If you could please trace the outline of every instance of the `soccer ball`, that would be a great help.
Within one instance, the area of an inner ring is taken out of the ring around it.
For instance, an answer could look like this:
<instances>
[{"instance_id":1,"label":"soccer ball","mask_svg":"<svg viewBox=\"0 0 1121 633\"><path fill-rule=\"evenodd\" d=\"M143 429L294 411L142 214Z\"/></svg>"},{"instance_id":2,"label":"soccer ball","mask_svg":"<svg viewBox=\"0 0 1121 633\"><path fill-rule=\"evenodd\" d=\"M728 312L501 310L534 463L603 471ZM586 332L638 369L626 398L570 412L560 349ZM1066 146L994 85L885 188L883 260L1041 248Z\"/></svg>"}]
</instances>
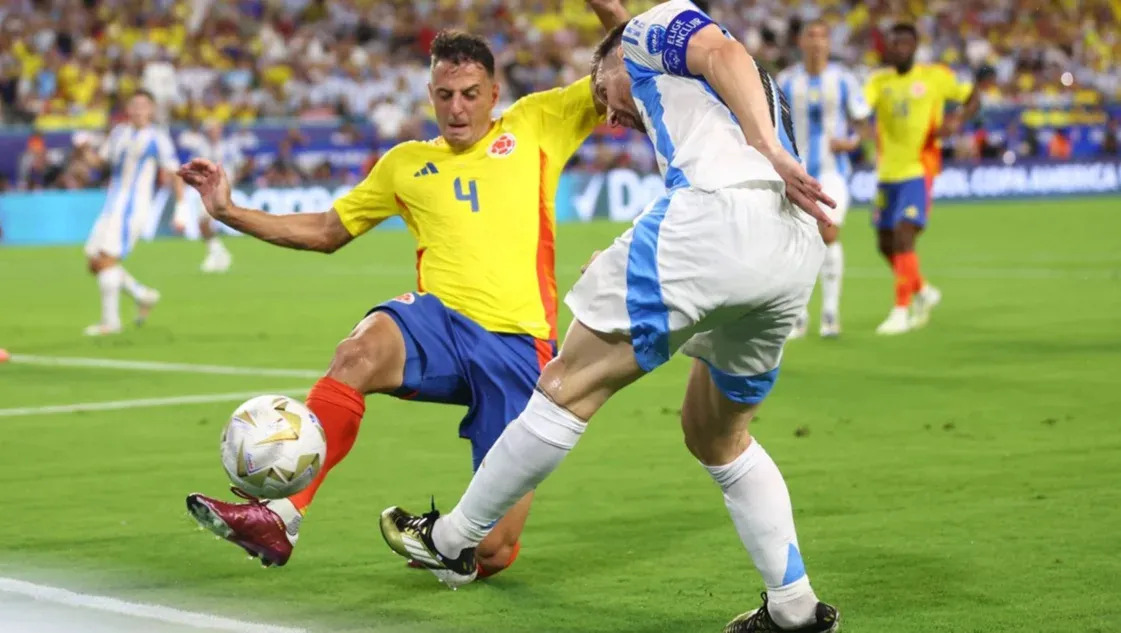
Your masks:
<instances>
[{"instance_id":1,"label":"soccer ball","mask_svg":"<svg viewBox=\"0 0 1121 633\"><path fill-rule=\"evenodd\" d=\"M237 408L222 433L221 450L223 465L231 481L236 487L252 496L264 499L278 499L287 497L306 488L319 472L326 457L326 441L324 432L316 416L300 402L282 395L262 395L249 400Z\"/></svg>"}]
</instances>

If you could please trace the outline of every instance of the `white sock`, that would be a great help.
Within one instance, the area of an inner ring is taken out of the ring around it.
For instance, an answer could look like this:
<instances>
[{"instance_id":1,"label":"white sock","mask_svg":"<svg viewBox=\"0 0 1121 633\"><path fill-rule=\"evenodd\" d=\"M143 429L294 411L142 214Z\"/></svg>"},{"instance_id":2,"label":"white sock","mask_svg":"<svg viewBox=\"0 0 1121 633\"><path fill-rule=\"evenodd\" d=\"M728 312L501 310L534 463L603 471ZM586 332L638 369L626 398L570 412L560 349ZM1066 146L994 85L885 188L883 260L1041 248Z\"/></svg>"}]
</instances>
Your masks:
<instances>
[{"instance_id":1,"label":"white sock","mask_svg":"<svg viewBox=\"0 0 1121 633\"><path fill-rule=\"evenodd\" d=\"M723 466L704 466L724 492L724 500L740 538L764 581L768 596L768 611L779 627L797 629L814 621L818 600L811 587L799 550L789 493L778 467L759 443L753 439L748 449L731 463Z\"/></svg>"},{"instance_id":2,"label":"white sock","mask_svg":"<svg viewBox=\"0 0 1121 633\"><path fill-rule=\"evenodd\" d=\"M98 284L100 289L102 309L101 324L110 327L120 327L120 311L119 300L121 289L123 268L117 264L99 272L97 276Z\"/></svg>"},{"instance_id":3,"label":"white sock","mask_svg":"<svg viewBox=\"0 0 1121 633\"><path fill-rule=\"evenodd\" d=\"M822 293L822 313L838 317L844 265L844 255L842 245L838 240L827 246L823 263L820 274Z\"/></svg>"},{"instance_id":4,"label":"white sock","mask_svg":"<svg viewBox=\"0 0 1121 633\"><path fill-rule=\"evenodd\" d=\"M121 272L121 286L125 293L129 295L132 299L137 300L145 294L148 290L145 286L141 284L122 266L118 265L117 267Z\"/></svg>"},{"instance_id":5,"label":"white sock","mask_svg":"<svg viewBox=\"0 0 1121 633\"><path fill-rule=\"evenodd\" d=\"M585 428L585 423L540 393L535 392L521 415L505 429L499 439L487 454L458 505L447 515L437 520L433 530L433 539L437 549L446 556L457 558L463 549L477 546L506 512L557 468L579 439Z\"/></svg>"},{"instance_id":6,"label":"white sock","mask_svg":"<svg viewBox=\"0 0 1121 633\"><path fill-rule=\"evenodd\" d=\"M214 257L219 256L228 255L228 251L218 236L207 238L206 242L208 255Z\"/></svg>"}]
</instances>

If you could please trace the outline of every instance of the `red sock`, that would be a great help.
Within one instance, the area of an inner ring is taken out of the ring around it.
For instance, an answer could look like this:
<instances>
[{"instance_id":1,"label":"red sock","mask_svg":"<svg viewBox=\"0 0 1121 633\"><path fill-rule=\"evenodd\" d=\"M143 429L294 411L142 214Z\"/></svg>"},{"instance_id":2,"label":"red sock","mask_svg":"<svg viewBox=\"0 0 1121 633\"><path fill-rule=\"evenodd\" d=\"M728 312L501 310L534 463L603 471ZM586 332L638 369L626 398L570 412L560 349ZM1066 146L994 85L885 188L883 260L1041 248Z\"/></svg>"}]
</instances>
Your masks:
<instances>
[{"instance_id":1,"label":"red sock","mask_svg":"<svg viewBox=\"0 0 1121 633\"><path fill-rule=\"evenodd\" d=\"M309 393L306 404L318 418L325 432L327 443L325 461L318 475L307 488L288 498L301 513L305 512L328 473L334 466L344 459L354 445L365 408L364 396L354 389L332 378L324 377L315 384Z\"/></svg>"},{"instance_id":2,"label":"red sock","mask_svg":"<svg viewBox=\"0 0 1121 633\"><path fill-rule=\"evenodd\" d=\"M484 568L481 564L477 565L477 578L481 579L493 576L508 568L513 565L520 552L520 540L514 544L512 553L505 566L498 569L490 570Z\"/></svg>"},{"instance_id":3,"label":"red sock","mask_svg":"<svg viewBox=\"0 0 1121 633\"><path fill-rule=\"evenodd\" d=\"M893 268L895 275L895 303L896 307L908 307L911 302L912 296L914 292L914 284L912 273L914 269L913 260L913 253L898 253L893 255L892 262Z\"/></svg>"}]
</instances>

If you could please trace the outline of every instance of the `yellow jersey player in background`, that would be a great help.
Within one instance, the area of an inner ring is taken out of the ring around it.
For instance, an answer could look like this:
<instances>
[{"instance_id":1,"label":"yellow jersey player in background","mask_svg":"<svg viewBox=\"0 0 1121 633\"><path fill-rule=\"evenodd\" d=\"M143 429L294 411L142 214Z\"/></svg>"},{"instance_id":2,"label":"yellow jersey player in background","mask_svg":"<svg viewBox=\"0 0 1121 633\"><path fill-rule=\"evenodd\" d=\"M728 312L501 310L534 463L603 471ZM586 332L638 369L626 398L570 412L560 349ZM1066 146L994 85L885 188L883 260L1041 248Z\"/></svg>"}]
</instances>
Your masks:
<instances>
[{"instance_id":1,"label":"yellow jersey player in background","mask_svg":"<svg viewBox=\"0 0 1121 633\"><path fill-rule=\"evenodd\" d=\"M365 410L365 394L382 393L406 399L468 406L458 432L471 442L475 469L505 428L527 404L543 366L555 355L557 332L557 292L554 271L554 198L561 171L582 142L604 118L587 77L569 86L527 96L514 104L496 121L490 117L499 95L493 54L481 36L443 31L432 44L429 91L441 136L428 142L404 142L383 155L363 182L326 212L274 215L233 205L226 175L212 161L194 160L180 171L181 178L198 190L211 216L235 229L280 246L331 253L393 216L401 216L417 243L417 290L375 306L338 347L326 374L309 393L307 404L320 420L327 436L327 456L319 477L303 492L284 500L229 503L195 493L186 498L189 511L199 524L260 558L265 565L284 565L291 555L304 514L326 475L352 448ZM491 575L513 564L533 494L528 495L503 518L480 551L479 575ZM610 28L618 3L599 0L592 6Z\"/></svg>"},{"instance_id":2,"label":"yellow jersey player in background","mask_svg":"<svg viewBox=\"0 0 1121 633\"><path fill-rule=\"evenodd\" d=\"M927 224L934 179L941 170L941 137L956 133L964 121L974 116L981 103L971 84L959 82L949 67L936 64L914 64L919 35L912 24L897 24L890 30L884 62L892 67L879 70L870 77L865 87L865 99L874 112L878 152L878 189L873 211L873 222L878 231L879 250L892 266L895 276L895 306L877 330L880 335L900 334L925 324L933 307L941 300L941 293L923 280L915 248L916 240ZM965 104L959 113L945 114L947 102Z\"/></svg>"}]
</instances>

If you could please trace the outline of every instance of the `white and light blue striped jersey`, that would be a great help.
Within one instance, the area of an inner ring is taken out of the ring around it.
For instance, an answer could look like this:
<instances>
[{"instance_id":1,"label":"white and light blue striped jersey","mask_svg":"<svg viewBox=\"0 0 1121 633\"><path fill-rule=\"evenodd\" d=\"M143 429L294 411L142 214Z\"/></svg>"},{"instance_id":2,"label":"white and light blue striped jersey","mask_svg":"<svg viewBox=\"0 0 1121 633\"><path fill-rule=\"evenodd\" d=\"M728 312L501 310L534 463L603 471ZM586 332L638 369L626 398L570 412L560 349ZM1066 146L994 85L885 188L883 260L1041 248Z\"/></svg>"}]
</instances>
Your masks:
<instances>
[{"instance_id":1,"label":"white and light blue striped jersey","mask_svg":"<svg viewBox=\"0 0 1121 633\"><path fill-rule=\"evenodd\" d=\"M848 69L838 63L829 63L820 75L810 75L803 64L790 67L778 75L778 83L790 105L795 135L799 140L803 162L811 177L818 178L824 173L837 173L847 178L851 172L851 162L847 154L836 155L830 149L830 140L848 138L854 133L850 122L866 119L871 115L871 110L865 101L860 83Z\"/></svg>"},{"instance_id":2,"label":"white and light blue striped jersey","mask_svg":"<svg viewBox=\"0 0 1121 633\"><path fill-rule=\"evenodd\" d=\"M690 0L672 0L658 5L632 19L625 28L622 38L624 61L632 83L632 92L654 148L668 190L690 187L712 191L750 181L781 181L780 177L766 158L747 144L736 118L703 77L692 75L686 65L686 49L693 35L714 22ZM767 73L759 69L779 139L791 154L798 156L791 125L777 86Z\"/></svg>"},{"instance_id":3,"label":"white and light blue striped jersey","mask_svg":"<svg viewBox=\"0 0 1121 633\"><path fill-rule=\"evenodd\" d=\"M179 165L174 146L167 132L154 126L138 129L128 124L120 124L114 128L99 150L100 157L107 162L111 172L106 208L106 212L121 212L127 215L137 208L146 213L151 206L160 169L178 170Z\"/></svg>"}]
</instances>

